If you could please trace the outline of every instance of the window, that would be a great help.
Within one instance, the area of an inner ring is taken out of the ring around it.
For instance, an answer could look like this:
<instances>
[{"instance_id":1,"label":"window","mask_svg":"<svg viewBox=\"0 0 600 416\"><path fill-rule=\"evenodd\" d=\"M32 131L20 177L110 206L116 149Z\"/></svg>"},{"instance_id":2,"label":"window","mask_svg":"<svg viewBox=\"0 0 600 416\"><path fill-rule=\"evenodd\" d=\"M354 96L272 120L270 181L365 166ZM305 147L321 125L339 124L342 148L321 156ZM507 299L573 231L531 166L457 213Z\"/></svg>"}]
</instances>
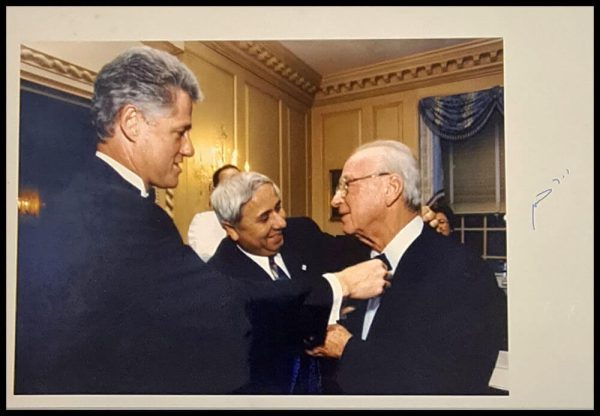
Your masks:
<instances>
[{"instance_id":1,"label":"window","mask_svg":"<svg viewBox=\"0 0 600 416\"><path fill-rule=\"evenodd\" d=\"M444 187L449 202L456 214L491 213L505 213L505 175L504 134L503 117L498 112L494 112L483 129L476 135L463 141L453 141L441 140L442 160L444 175Z\"/></svg>"},{"instance_id":2,"label":"window","mask_svg":"<svg viewBox=\"0 0 600 416\"><path fill-rule=\"evenodd\" d=\"M444 186L449 203L455 214L452 237L481 254L482 258L490 263L496 263L495 269L502 270L506 261L505 183L504 128L502 115L494 111L486 125L477 135L460 142L452 142L441 140Z\"/></svg>"}]
</instances>

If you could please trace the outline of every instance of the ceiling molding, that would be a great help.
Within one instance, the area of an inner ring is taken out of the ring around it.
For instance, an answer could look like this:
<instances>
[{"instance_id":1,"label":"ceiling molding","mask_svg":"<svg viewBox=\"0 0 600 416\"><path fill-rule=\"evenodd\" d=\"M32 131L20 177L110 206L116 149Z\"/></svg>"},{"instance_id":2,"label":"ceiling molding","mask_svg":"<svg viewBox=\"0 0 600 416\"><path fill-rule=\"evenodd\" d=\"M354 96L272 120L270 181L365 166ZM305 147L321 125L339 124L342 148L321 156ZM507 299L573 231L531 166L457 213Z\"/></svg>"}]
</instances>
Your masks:
<instances>
[{"instance_id":1,"label":"ceiling molding","mask_svg":"<svg viewBox=\"0 0 600 416\"><path fill-rule=\"evenodd\" d=\"M314 94L318 91L321 79L320 75L279 43L274 41L248 41L205 41L201 43L235 62L256 75L268 81L304 102L310 105L314 99Z\"/></svg>"},{"instance_id":2,"label":"ceiling molding","mask_svg":"<svg viewBox=\"0 0 600 416\"><path fill-rule=\"evenodd\" d=\"M455 81L502 72L503 68L503 44L501 39L488 39L469 42L407 57L383 62L372 65L330 75L323 78L319 89L315 94L315 105L324 105L351 99L355 99L395 92Z\"/></svg>"},{"instance_id":3,"label":"ceiling molding","mask_svg":"<svg viewBox=\"0 0 600 416\"><path fill-rule=\"evenodd\" d=\"M93 90L93 83L97 74L90 70L55 57L40 51L35 50L24 45L21 45L20 60L21 65L20 70L21 78L86 98L91 98Z\"/></svg>"},{"instance_id":4,"label":"ceiling molding","mask_svg":"<svg viewBox=\"0 0 600 416\"><path fill-rule=\"evenodd\" d=\"M181 55L185 51L183 49L172 42L168 41L142 41L141 43L147 46L167 52L175 56Z\"/></svg>"}]
</instances>

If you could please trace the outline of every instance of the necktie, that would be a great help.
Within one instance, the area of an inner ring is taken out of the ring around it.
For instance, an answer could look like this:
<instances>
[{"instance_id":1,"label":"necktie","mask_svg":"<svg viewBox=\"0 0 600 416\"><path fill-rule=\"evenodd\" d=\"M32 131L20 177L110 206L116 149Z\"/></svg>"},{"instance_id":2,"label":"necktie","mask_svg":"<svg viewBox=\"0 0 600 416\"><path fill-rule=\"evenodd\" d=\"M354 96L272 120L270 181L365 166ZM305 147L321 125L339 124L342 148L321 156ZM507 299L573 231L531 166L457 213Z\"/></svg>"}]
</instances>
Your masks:
<instances>
[{"instance_id":1,"label":"necktie","mask_svg":"<svg viewBox=\"0 0 600 416\"><path fill-rule=\"evenodd\" d=\"M369 330L375 314L380 304L382 295L369 299L366 308L362 330L362 334L361 339L366 340ZM372 258L380 259L384 263L388 270L388 271L392 269L391 265L384 253L382 253Z\"/></svg>"},{"instance_id":2,"label":"necktie","mask_svg":"<svg viewBox=\"0 0 600 416\"><path fill-rule=\"evenodd\" d=\"M298 353L292 356L289 389L289 393L300 394L316 394L321 392L321 377L318 363L316 359L302 353ZM275 262L275 256L268 256L269 264L273 277L277 280L286 280L290 278L285 273Z\"/></svg>"},{"instance_id":3,"label":"necktie","mask_svg":"<svg viewBox=\"0 0 600 416\"><path fill-rule=\"evenodd\" d=\"M285 273L275 262L274 256L270 256L268 257L269 261L269 265L271 270L272 276L273 276L275 280L284 280L288 279L288 277Z\"/></svg>"},{"instance_id":4,"label":"necktie","mask_svg":"<svg viewBox=\"0 0 600 416\"><path fill-rule=\"evenodd\" d=\"M378 255L373 257L373 259L378 259L382 261L385 265L387 267L388 271L392 269L392 267L389 261L384 253L382 253Z\"/></svg>"}]
</instances>

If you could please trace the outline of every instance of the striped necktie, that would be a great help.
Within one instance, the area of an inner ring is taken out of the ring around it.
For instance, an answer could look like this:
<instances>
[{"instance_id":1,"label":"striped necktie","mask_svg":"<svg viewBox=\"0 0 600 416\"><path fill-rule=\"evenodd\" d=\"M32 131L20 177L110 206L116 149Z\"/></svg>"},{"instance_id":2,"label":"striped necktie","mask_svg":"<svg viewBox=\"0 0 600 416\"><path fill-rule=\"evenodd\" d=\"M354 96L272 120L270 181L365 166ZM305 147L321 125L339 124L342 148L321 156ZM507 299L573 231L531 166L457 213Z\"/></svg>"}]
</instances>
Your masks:
<instances>
[{"instance_id":1,"label":"striped necktie","mask_svg":"<svg viewBox=\"0 0 600 416\"><path fill-rule=\"evenodd\" d=\"M285 280L290 278L286 275L286 274L275 262L275 256L270 256L268 257L269 261L269 265L271 270L272 276L273 276L275 280Z\"/></svg>"}]
</instances>

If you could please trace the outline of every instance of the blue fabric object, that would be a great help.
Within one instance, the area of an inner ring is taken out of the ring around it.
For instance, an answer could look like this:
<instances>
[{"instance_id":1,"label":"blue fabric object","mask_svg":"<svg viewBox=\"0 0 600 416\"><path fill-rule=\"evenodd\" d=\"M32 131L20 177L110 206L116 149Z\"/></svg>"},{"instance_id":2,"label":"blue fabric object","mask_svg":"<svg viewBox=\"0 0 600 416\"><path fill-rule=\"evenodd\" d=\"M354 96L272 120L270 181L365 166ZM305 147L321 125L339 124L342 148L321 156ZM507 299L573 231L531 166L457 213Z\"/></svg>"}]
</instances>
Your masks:
<instances>
[{"instance_id":1,"label":"blue fabric object","mask_svg":"<svg viewBox=\"0 0 600 416\"><path fill-rule=\"evenodd\" d=\"M439 97L428 97L419 101L418 108L424 122L432 131L435 135L447 140L456 141L465 139L476 135L484 126L495 109L504 115L503 86L497 86L490 89L475 92Z\"/></svg>"}]
</instances>

